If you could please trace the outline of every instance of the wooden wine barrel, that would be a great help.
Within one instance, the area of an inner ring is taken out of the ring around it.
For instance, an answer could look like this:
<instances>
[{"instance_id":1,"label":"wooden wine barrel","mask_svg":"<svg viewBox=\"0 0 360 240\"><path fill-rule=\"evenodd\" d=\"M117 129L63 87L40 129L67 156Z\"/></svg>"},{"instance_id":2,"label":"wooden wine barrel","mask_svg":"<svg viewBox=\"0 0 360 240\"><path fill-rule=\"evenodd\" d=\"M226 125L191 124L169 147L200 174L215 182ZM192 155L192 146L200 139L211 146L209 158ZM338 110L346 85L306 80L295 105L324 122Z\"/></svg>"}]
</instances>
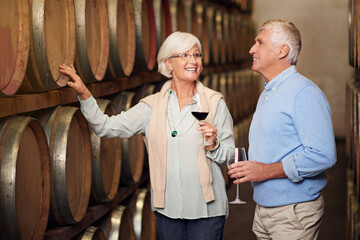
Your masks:
<instances>
[{"instance_id":1,"label":"wooden wine barrel","mask_svg":"<svg viewBox=\"0 0 360 240\"><path fill-rule=\"evenodd\" d=\"M235 123L233 126L234 135L235 145L236 146L240 146L239 141L239 123Z\"/></svg>"},{"instance_id":2,"label":"wooden wine barrel","mask_svg":"<svg viewBox=\"0 0 360 240\"><path fill-rule=\"evenodd\" d=\"M133 223L135 235L135 240L156 240L156 222L155 215L151 208L151 200L150 191L147 189L139 188L133 196L129 204L130 210L133 216Z\"/></svg>"},{"instance_id":3,"label":"wooden wine barrel","mask_svg":"<svg viewBox=\"0 0 360 240\"><path fill-rule=\"evenodd\" d=\"M228 82L227 73L225 72L221 72L219 76L219 92L221 92L225 99L224 99L226 103L229 110L230 112L231 110L231 104L232 100L230 96L231 96L228 86Z\"/></svg>"},{"instance_id":4,"label":"wooden wine barrel","mask_svg":"<svg viewBox=\"0 0 360 240\"><path fill-rule=\"evenodd\" d=\"M106 239L116 240L118 239L135 240L135 236L133 224L132 215L129 209L122 205L117 205L111 212L105 216L98 222L97 226L103 230Z\"/></svg>"},{"instance_id":5,"label":"wooden wine barrel","mask_svg":"<svg viewBox=\"0 0 360 240\"><path fill-rule=\"evenodd\" d=\"M235 98L234 79L234 72L232 71L228 71L227 73L226 71L226 75L227 99L227 104L230 112L233 117L234 120L235 116L235 114L236 108L235 110L237 103Z\"/></svg>"},{"instance_id":6,"label":"wooden wine barrel","mask_svg":"<svg viewBox=\"0 0 360 240\"><path fill-rule=\"evenodd\" d=\"M135 62L136 43L135 26L135 20L134 9L132 0L107 0L109 20L110 49L110 57L108 67L107 78L114 79L118 79L122 77L130 76L133 71Z\"/></svg>"},{"instance_id":7,"label":"wooden wine barrel","mask_svg":"<svg viewBox=\"0 0 360 240\"><path fill-rule=\"evenodd\" d=\"M349 112L349 126L348 135L349 141L348 139L349 145L349 154L348 165L351 170L353 167L352 161L353 163L353 110L352 103L353 105L352 96L352 85L353 81L349 81L348 83L346 96L348 96Z\"/></svg>"},{"instance_id":8,"label":"wooden wine barrel","mask_svg":"<svg viewBox=\"0 0 360 240\"><path fill-rule=\"evenodd\" d=\"M247 104L246 93L247 95L246 81L243 70L238 70L240 71L237 71L239 81L239 85L240 89L238 97L239 97L240 105L240 119L244 119L247 115Z\"/></svg>"},{"instance_id":9,"label":"wooden wine barrel","mask_svg":"<svg viewBox=\"0 0 360 240\"><path fill-rule=\"evenodd\" d=\"M354 37L355 33L354 28L354 11L355 13L354 6L354 0L351 0L347 2L349 3L348 7L348 48L349 52L348 53L348 57L349 65L355 67L354 62Z\"/></svg>"},{"instance_id":10,"label":"wooden wine barrel","mask_svg":"<svg viewBox=\"0 0 360 240\"><path fill-rule=\"evenodd\" d=\"M351 87L350 89L349 81L347 81L346 84L346 90L345 97L346 95L345 102L346 120L345 127L345 133L346 133L345 137L346 151L345 151L347 156L348 162L347 166L351 167L350 166L349 161L351 159L350 155L351 151L351 142L350 138L351 134L351 122L350 118L351 114L351 97L350 93Z\"/></svg>"},{"instance_id":11,"label":"wooden wine barrel","mask_svg":"<svg viewBox=\"0 0 360 240\"><path fill-rule=\"evenodd\" d=\"M135 0L133 1L135 20L136 48L135 59L135 71L139 72L146 71L152 71L156 63L156 33L155 18L152 0Z\"/></svg>"},{"instance_id":12,"label":"wooden wine barrel","mask_svg":"<svg viewBox=\"0 0 360 240\"><path fill-rule=\"evenodd\" d=\"M358 55L359 51L358 40L359 42L359 37L357 31L358 33L359 23L359 18L358 20L359 12L355 10L359 8L359 2L354 0L353 0L354 16L354 32L353 36L354 46L354 67L358 67L359 61L359 57Z\"/></svg>"},{"instance_id":13,"label":"wooden wine barrel","mask_svg":"<svg viewBox=\"0 0 360 240\"><path fill-rule=\"evenodd\" d=\"M3 119L0 123L0 209L1 213L0 222L0 239L42 239L46 229L49 214L50 202L50 162L49 151L45 134L41 124L35 119L28 117L14 116L8 119Z\"/></svg>"},{"instance_id":14,"label":"wooden wine barrel","mask_svg":"<svg viewBox=\"0 0 360 240\"><path fill-rule=\"evenodd\" d=\"M222 25L223 33L223 42L226 58L226 62L231 63L233 62L233 45L230 33L232 30L230 27L230 13L224 11L223 16L223 27Z\"/></svg>"},{"instance_id":15,"label":"wooden wine barrel","mask_svg":"<svg viewBox=\"0 0 360 240\"><path fill-rule=\"evenodd\" d=\"M209 88L212 86L210 86L211 84L210 83L211 79L210 75L206 75L202 77L201 81L203 85Z\"/></svg>"},{"instance_id":16,"label":"wooden wine barrel","mask_svg":"<svg viewBox=\"0 0 360 240\"><path fill-rule=\"evenodd\" d=\"M169 0L170 8L171 26L171 30L172 32L179 31L184 32L186 31L185 12L183 1L184 0Z\"/></svg>"},{"instance_id":17,"label":"wooden wine barrel","mask_svg":"<svg viewBox=\"0 0 360 240\"><path fill-rule=\"evenodd\" d=\"M246 145L246 136L247 138L246 131L247 133L246 128L246 119L244 119L240 121L238 126L239 126L238 130L239 142L238 140L239 146L245 147Z\"/></svg>"},{"instance_id":18,"label":"wooden wine barrel","mask_svg":"<svg viewBox=\"0 0 360 240\"><path fill-rule=\"evenodd\" d=\"M4 0L0 2L0 37L1 35L0 46L1 57L0 66L0 96L12 95L16 93L21 85L26 72L30 43L30 21L29 4L27 0Z\"/></svg>"},{"instance_id":19,"label":"wooden wine barrel","mask_svg":"<svg viewBox=\"0 0 360 240\"><path fill-rule=\"evenodd\" d=\"M236 105L234 107L234 120L235 122L239 121L242 116L242 104L243 104L241 100L241 82L240 80L239 71L237 70L233 72L234 80L234 100L236 103Z\"/></svg>"},{"instance_id":20,"label":"wooden wine barrel","mask_svg":"<svg viewBox=\"0 0 360 240\"><path fill-rule=\"evenodd\" d=\"M92 161L92 196L96 202L107 202L113 199L117 193L120 180L121 168L121 140L118 138L104 138L98 137L90 128L91 145L92 153L91 157ZM109 100L105 99L97 99L97 102L101 111L109 116L116 115L117 111L114 105Z\"/></svg>"},{"instance_id":21,"label":"wooden wine barrel","mask_svg":"<svg viewBox=\"0 0 360 240\"><path fill-rule=\"evenodd\" d=\"M171 26L170 9L168 0L153 0L154 10L155 22L156 28L155 26L156 32L156 47L157 49L156 54L157 54L160 47L162 43L163 43L167 36L171 34Z\"/></svg>"},{"instance_id":22,"label":"wooden wine barrel","mask_svg":"<svg viewBox=\"0 0 360 240\"><path fill-rule=\"evenodd\" d=\"M224 18L224 11L221 9L217 9L215 12L215 27L216 39L218 46L219 55L218 58L218 62L221 63L225 64L227 60L226 43L225 44L224 31L224 24L223 26Z\"/></svg>"},{"instance_id":23,"label":"wooden wine barrel","mask_svg":"<svg viewBox=\"0 0 360 240\"><path fill-rule=\"evenodd\" d=\"M357 168L357 164L356 160L358 157L358 150L357 152L358 146L358 130L357 111L358 107L357 106L357 90L355 86L354 86L352 90L352 127L353 125L352 132L352 143L353 147L352 156L352 169L353 171L354 181L356 184Z\"/></svg>"},{"instance_id":24,"label":"wooden wine barrel","mask_svg":"<svg viewBox=\"0 0 360 240\"><path fill-rule=\"evenodd\" d=\"M52 173L51 178L52 187L51 196L50 214L49 218L51 225L65 225L80 222L83 218L87 210L91 189L91 156L90 133L87 122L79 108L67 106L59 106L51 110L34 114L43 125L46 135L50 152L51 166Z\"/></svg>"},{"instance_id":25,"label":"wooden wine barrel","mask_svg":"<svg viewBox=\"0 0 360 240\"><path fill-rule=\"evenodd\" d=\"M185 32L187 32L191 33L192 31L192 17L193 19L192 13L193 15L192 7L194 3L193 0L182 0L184 11L184 18L182 19L178 19L178 23L180 21L184 21L185 23ZM178 17L181 17L179 14ZM178 1L182 2L180 0Z\"/></svg>"},{"instance_id":26,"label":"wooden wine barrel","mask_svg":"<svg viewBox=\"0 0 360 240\"><path fill-rule=\"evenodd\" d=\"M142 98L143 98L154 93L156 86L155 84L144 84L144 86L143 84L139 93L139 97Z\"/></svg>"},{"instance_id":27,"label":"wooden wine barrel","mask_svg":"<svg viewBox=\"0 0 360 240\"><path fill-rule=\"evenodd\" d=\"M70 0L61 0L57 1L47 0L32 0L30 6L32 10L31 15L31 30L30 51L26 75L19 91L20 93L27 92L35 92L51 90L66 86L69 79L69 75L61 74L59 70L59 65L63 63L69 65L73 63L75 58L75 47L76 43L75 36L75 24L74 1Z\"/></svg>"},{"instance_id":28,"label":"wooden wine barrel","mask_svg":"<svg viewBox=\"0 0 360 240\"><path fill-rule=\"evenodd\" d=\"M104 233L101 229L94 226L93 226L86 227L88 228L75 239L80 240L104 240L106 239Z\"/></svg>"},{"instance_id":29,"label":"wooden wine barrel","mask_svg":"<svg viewBox=\"0 0 360 240\"><path fill-rule=\"evenodd\" d=\"M204 63L205 65L214 64L218 64L219 62L219 49L216 30L215 25L216 27L215 16L215 11L213 6L206 6L205 11L205 17L206 21L204 23L204 37L203 41L204 49Z\"/></svg>"},{"instance_id":30,"label":"wooden wine barrel","mask_svg":"<svg viewBox=\"0 0 360 240\"><path fill-rule=\"evenodd\" d=\"M135 183L139 182L142 175L144 160L144 148L143 137L140 133L129 138L125 138L121 139L121 153L122 153L120 185L125 186ZM127 91L123 91L114 97L111 101L115 106L118 113L120 113L129 109L137 103L139 102L134 92Z\"/></svg>"},{"instance_id":31,"label":"wooden wine barrel","mask_svg":"<svg viewBox=\"0 0 360 240\"><path fill-rule=\"evenodd\" d=\"M358 211L359 207L358 208L358 203L355 199L354 194L354 185L352 173L349 169L347 175L348 180L347 181L347 202L346 207L347 205L346 218L346 239L354 239L353 235L354 235L355 226L354 221L354 212Z\"/></svg>"},{"instance_id":32,"label":"wooden wine barrel","mask_svg":"<svg viewBox=\"0 0 360 240\"><path fill-rule=\"evenodd\" d=\"M226 73L224 72L220 72L222 73L218 73L218 91L224 96L226 103L229 101L228 97L227 82Z\"/></svg>"},{"instance_id":33,"label":"wooden wine barrel","mask_svg":"<svg viewBox=\"0 0 360 240\"><path fill-rule=\"evenodd\" d=\"M210 88L216 91L219 91L220 87L219 81L220 77L221 76L217 73L213 73L211 76L211 79Z\"/></svg>"},{"instance_id":34,"label":"wooden wine barrel","mask_svg":"<svg viewBox=\"0 0 360 240\"><path fill-rule=\"evenodd\" d=\"M75 5L76 40L76 51L75 66L78 74L85 83L100 81L104 78L107 69L109 56L109 19L107 5L107 0L75 0Z\"/></svg>"},{"instance_id":35,"label":"wooden wine barrel","mask_svg":"<svg viewBox=\"0 0 360 240\"><path fill-rule=\"evenodd\" d=\"M249 20L249 19L244 16L240 21L240 25L241 31L240 29L241 38L239 39L242 39L240 46L240 59L241 61L246 60L246 59L249 55L249 49L247 49L248 43L248 34L249 26L248 28Z\"/></svg>"},{"instance_id":36,"label":"wooden wine barrel","mask_svg":"<svg viewBox=\"0 0 360 240\"><path fill-rule=\"evenodd\" d=\"M247 68L248 69L244 69L245 82L246 86L246 92L245 97L244 95L246 102L245 100L246 105L245 108L247 112L246 116L252 115L252 103L254 94L252 80L252 72L251 70Z\"/></svg>"},{"instance_id":37,"label":"wooden wine barrel","mask_svg":"<svg viewBox=\"0 0 360 240\"><path fill-rule=\"evenodd\" d=\"M202 3L198 2L194 2L192 5L191 10L192 14L191 15L191 29L193 34L199 39L201 44L203 45L203 29L204 19L203 21L204 15L204 7Z\"/></svg>"},{"instance_id":38,"label":"wooden wine barrel","mask_svg":"<svg viewBox=\"0 0 360 240\"><path fill-rule=\"evenodd\" d=\"M166 15L163 11L161 0L153 0L154 18L155 23L156 39L156 56L157 54L162 42L162 31L163 31L162 27L166 26L164 25L162 25L162 14Z\"/></svg>"},{"instance_id":39,"label":"wooden wine barrel","mask_svg":"<svg viewBox=\"0 0 360 240\"><path fill-rule=\"evenodd\" d=\"M239 62L241 58L241 47L244 41L243 35L242 32L242 25L241 16L237 14L233 14L232 17L231 21L232 27L232 35L234 47L234 58L236 62Z\"/></svg>"},{"instance_id":40,"label":"wooden wine barrel","mask_svg":"<svg viewBox=\"0 0 360 240\"><path fill-rule=\"evenodd\" d=\"M203 21L202 30L202 43L201 41L203 53L204 55L203 59L203 63L206 67L207 66L211 64L211 43L211 39L210 35L212 35L212 22L208 20L206 10L207 12L207 7L205 7L203 8L203 12L202 23Z\"/></svg>"},{"instance_id":41,"label":"wooden wine barrel","mask_svg":"<svg viewBox=\"0 0 360 240\"><path fill-rule=\"evenodd\" d=\"M359 137L360 136L359 129L359 92L357 87L356 86L353 90L353 98L354 124L354 164L353 173L355 182L356 196L360 196L360 160L359 158L360 154L359 150L360 146L360 142Z\"/></svg>"},{"instance_id":42,"label":"wooden wine barrel","mask_svg":"<svg viewBox=\"0 0 360 240\"><path fill-rule=\"evenodd\" d=\"M163 85L169 80L166 79L162 80L156 83L155 87L153 91L153 93L159 92L163 86Z\"/></svg>"}]
</instances>

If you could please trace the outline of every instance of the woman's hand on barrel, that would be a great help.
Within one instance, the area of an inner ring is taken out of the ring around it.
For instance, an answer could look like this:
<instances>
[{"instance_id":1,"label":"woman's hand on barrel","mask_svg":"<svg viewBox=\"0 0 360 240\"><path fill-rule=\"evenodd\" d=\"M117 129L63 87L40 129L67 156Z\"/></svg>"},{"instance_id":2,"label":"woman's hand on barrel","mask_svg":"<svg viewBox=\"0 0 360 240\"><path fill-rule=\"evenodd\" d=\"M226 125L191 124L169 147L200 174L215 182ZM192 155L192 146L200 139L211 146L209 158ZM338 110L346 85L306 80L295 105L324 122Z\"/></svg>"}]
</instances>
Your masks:
<instances>
[{"instance_id":1,"label":"woman's hand on barrel","mask_svg":"<svg viewBox=\"0 0 360 240\"><path fill-rule=\"evenodd\" d=\"M90 92L81 79L76 73L76 71L72 63L70 67L64 64L61 64L60 67L60 72L64 74L67 74L73 80L70 80L67 84L67 85L75 90L79 96L81 100L85 100L89 98L91 95L91 93Z\"/></svg>"},{"instance_id":2,"label":"woman's hand on barrel","mask_svg":"<svg viewBox=\"0 0 360 240\"><path fill-rule=\"evenodd\" d=\"M212 145L206 146L209 149L213 148L215 145L215 140L217 136L217 128L212 124L205 121L199 121L199 126L197 129L197 130L202 132L203 136L205 137L205 141L209 143L213 143Z\"/></svg>"}]
</instances>

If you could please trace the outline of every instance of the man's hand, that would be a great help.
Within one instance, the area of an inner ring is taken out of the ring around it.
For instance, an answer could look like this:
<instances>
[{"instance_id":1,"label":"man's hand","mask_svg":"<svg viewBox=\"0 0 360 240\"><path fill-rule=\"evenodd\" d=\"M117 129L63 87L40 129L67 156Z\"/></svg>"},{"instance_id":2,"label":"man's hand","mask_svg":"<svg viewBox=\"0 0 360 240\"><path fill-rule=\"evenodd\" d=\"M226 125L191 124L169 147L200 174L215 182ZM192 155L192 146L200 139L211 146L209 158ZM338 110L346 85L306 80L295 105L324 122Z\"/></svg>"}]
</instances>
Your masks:
<instances>
[{"instance_id":1,"label":"man's hand","mask_svg":"<svg viewBox=\"0 0 360 240\"><path fill-rule=\"evenodd\" d=\"M239 161L239 162L231 164L229 168L228 174L229 174L231 178L235 179L232 183L237 184L247 182L254 182L263 181L276 178L285 178L286 176L283 170L282 166L282 162L275 163L271 164L265 164L260 162L254 161Z\"/></svg>"}]
</instances>

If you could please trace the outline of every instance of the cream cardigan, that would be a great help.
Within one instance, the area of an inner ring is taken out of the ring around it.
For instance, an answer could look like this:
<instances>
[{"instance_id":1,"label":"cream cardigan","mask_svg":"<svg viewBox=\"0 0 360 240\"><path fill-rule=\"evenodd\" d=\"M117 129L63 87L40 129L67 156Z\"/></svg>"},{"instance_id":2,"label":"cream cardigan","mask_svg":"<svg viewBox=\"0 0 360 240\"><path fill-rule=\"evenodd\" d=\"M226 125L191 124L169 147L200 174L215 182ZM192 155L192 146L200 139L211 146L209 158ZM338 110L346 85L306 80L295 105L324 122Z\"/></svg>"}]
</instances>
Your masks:
<instances>
[{"instance_id":1,"label":"cream cardigan","mask_svg":"<svg viewBox=\"0 0 360 240\"><path fill-rule=\"evenodd\" d=\"M169 88L171 87L172 81L168 80L164 85L159 92L139 100L144 102L151 107L152 111L149 126L148 140L144 136L144 140L148 151L151 187L153 192L153 206L157 208L164 208L164 198L166 178L166 149L167 144L166 127L166 112L168 101ZM204 147L199 144L199 154L198 159L199 173L200 181L205 202L210 202L214 200L214 194L212 186L212 176L210 160L206 157ZM223 98L222 94L205 87L200 81L196 81L196 88L200 98L200 104L202 105L208 103L210 111L206 120L208 122L213 123L218 104L221 98Z\"/></svg>"}]
</instances>

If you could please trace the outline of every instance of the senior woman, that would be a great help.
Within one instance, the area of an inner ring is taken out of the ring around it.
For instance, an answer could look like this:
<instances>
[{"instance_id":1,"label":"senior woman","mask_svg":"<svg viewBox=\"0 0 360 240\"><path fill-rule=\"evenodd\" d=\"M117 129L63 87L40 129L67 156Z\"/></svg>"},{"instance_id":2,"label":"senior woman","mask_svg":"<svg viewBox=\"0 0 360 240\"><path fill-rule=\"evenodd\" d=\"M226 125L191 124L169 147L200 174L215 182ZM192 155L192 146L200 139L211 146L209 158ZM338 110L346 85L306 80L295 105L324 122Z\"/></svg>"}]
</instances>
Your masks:
<instances>
[{"instance_id":1,"label":"senior woman","mask_svg":"<svg viewBox=\"0 0 360 240\"><path fill-rule=\"evenodd\" d=\"M224 179L219 165L223 163L226 158L226 150L234 144L232 119L221 94L206 87L198 80L203 67L201 45L198 39L190 33L175 32L168 36L159 50L157 59L160 73L172 79L165 83L160 91L143 99L137 104L127 111L111 117L104 114L100 111L95 100L73 68L62 64L60 68L61 73L68 74L73 80L67 84L77 92L80 103L81 110L94 131L101 137L114 137L127 138L140 133L144 135L148 151L152 202L152 208L155 212L158 232L161 239L222 239L223 231L228 210L228 204ZM205 121L197 121L190 112L197 111L199 104L202 109L208 108L209 113ZM203 137L207 143L203 145Z\"/></svg>"}]
</instances>

